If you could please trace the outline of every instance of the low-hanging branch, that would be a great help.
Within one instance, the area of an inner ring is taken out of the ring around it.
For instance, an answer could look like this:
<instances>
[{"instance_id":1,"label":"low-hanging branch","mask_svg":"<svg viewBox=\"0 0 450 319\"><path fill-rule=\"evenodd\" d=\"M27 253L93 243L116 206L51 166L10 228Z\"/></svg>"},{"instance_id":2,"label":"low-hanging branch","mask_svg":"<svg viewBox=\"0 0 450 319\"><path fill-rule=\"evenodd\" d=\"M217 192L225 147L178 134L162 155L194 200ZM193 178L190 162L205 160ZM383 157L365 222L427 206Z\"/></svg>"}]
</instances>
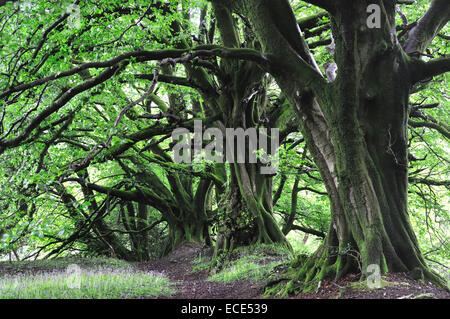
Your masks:
<instances>
[{"instance_id":1,"label":"low-hanging branch","mask_svg":"<svg viewBox=\"0 0 450 319\"><path fill-rule=\"evenodd\" d=\"M409 177L408 180L411 183L423 184L431 186L441 186L450 187L450 181L448 180L437 180L426 178Z\"/></svg>"},{"instance_id":2,"label":"low-hanging branch","mask_svg":"<svg viewBox=\"0 0 450 319\"><path fill-rule=\"evenodd\" d=\"M314 189L310 187L300 187L299 186L298 191L309 191L320 195L324 195L325 196L329 194L326 192L321 191Z\"/></svg>"},{"instance_id":3,"label":"low-hanging branch","mask_svg":"<svg viewBox=\"0 0 450 319\"><path fill-rule=\"evenodd\" d=\"M305 0L305 2L309 3L322 8L330 12L333 12L337 1L333 0Z\"/></svg>"},{"instance_id":4,"label":"low-hanging branch","mask_svg":"<svg viewBox=\"0 0 450 319\"><path fill-rule=\"evenodd\" d=\"M439 32L448 22L450 15L450 7L448 4L448 0L433 0L425 14L418 20L416 25L408 32L408 38L403 44L403 48L406 53L410 55L416 55L424 52L425 49Z\"/></svg>"},{"instance_id":5,"label":"low-hanging branch","mask_svg":"<svg viewBox=\"0 0 450 319\"><path fill-rule=\"evenodd\" d=\"M414 68L415 72L413 74L411 78L412 84L429 79L433 77L450 71L450 57L446 56L439 58L433 59L427 62L419 60L415 63L416 67Z\"/></svg>"},{"instance_id":6,"label":"low-hanging branch","mask_svg":"<svg viewBox=\"0 0 450 319\"><path fill-rule=\"evenodd\" d=\"M106 61L100 62L88 62L77 66L69 70L60 72L34 81L13 86L0 94L0 99L7 99L13 93L22 91L62 78L81 73L82 71L93 68L99 69L113 67L124 61L144 62L160 60L162 65L167 62L171 64L180 63L184 63L192 60L197 57L219 57L254 61L265 67L270 67L272 62L270 61L269 57L254 49L242 48L227 48L216 45L202 45L193 48L183 49L155 50L153 51L141 50L124 53Z\"/></svg>"},{"instance_id":7,"label":"low-hanging branch","mask_svg":"<svg viewBox=\"0 0 450 319\"><path fill-rule=\"evenodd\" d=\"M428 121L423 121L411 120L412 119L408 120L408 125L411 125L409 126L417 128L420 127L425 127L429 128L434 129L440 133L447 138L450 139L450 131L442 125L440 125L436 123Z\"/></svg>"},{"instance_id":8,"label":"low-hanging branch","mask_svg":"<svg viewBox=\"0 0 450 319\"><path fill-rule=\"evenodd\" d=\"M301 29L311 29L313 28L321 25L320 20L321 22L322 18L329 16L327 12L321 12L298 20L298 24Z\"/></svg>"},{"instance_id":9,"label":"low-hanging branch","mask_svg":"<svg viewBox=\"0 0 450 319\"><path fill-rule=\"evenodd\" d=\"M161 60L157 65L169 64L184 63L201 56L206 57L214 57L218 56L223 58L242 59L256 62L261 66L271 70L276 65L265 55L256 50L243 48L234 48L230 49L214 45L205 45L190 49L182 49L147 51L136 51L122 54L114 58L104 62L88 62L66 71L54 74L50 76L24 84L11 87L5 92L0 93L0 99L5 99L15 92L21 92L57 79L80 73L81 72L90 68L108 68L97 76L89 79L76 86L69 89L32 119L22 132L15 137L8 140L0 140L0 154L8 148L16 147L24 141L34 129L38 127L42 122L52 114L56 112L66 104L75 96L100 84L112 77L118 72L127 66L131 58L135 58L135 62L141 62L155 60Z\"/></svg>"},{"instance_id":10,"label":"low-hanging branch","mask_svg":"<svg viewBox=\"0 0 450 319\"><path fill-rule=\"evenodd\" d=\"M319 237L323 239L326 237L326 234L320 231L315 230L310 228L308 228L294 224L292 226L292 230L297 230L301 231L305 233L311 234Z\"/></svg>"}]
</instances>

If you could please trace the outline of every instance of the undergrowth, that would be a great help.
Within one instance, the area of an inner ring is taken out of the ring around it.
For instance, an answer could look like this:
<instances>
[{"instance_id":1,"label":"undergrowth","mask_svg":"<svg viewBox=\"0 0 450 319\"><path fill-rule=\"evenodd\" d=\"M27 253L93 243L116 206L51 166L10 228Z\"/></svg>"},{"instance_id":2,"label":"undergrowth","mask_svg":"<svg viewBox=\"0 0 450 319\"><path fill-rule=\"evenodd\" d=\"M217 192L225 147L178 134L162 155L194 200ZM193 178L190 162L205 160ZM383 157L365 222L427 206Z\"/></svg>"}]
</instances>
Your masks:
<instances>
[{"instance_id":1,"label":"undergrowth","mask_svg":"<svg viewBox=\"0 0 450 319\"><path fill-rule=\"evenodd\" d=\"M153 272L145 272L136 269L128 263L113 259L95 259L65 258L64 259L29 262L11 262L6 264L15 271L0 275L0 299L89 299L134 298L145 296L172 295L175 291L169 279L162 274ZM5 267L4 262L0 266Z\"/></svg>"},{"instance_id":2,"label":"undergrowth","mask_svg":"<svg viewBox=\"0 0 450 319\"><path fill-rule=\"evenodd\" d=\"M233 251L220 255L214 259L210 260L206 258L200 258L194 261L195 266L193 268L194 271L210 270L211 276L206 280L227 283L239 280L264 281L268 280L275 273L277 268L289 264L292 255L288 249L281 245L274 244L270 245L264 244L253 245L235 248Z\"/></svg>"},{"instance_id":3,"label":"undergrowth","mask_svg":"<svg viewBox=\"0 0 450 319\"><path fill-rule=\"evenodd\" d=\"M0 268L3 272L11 274L18 273L42 271L60 269L66 269L69 265L74 264L82 268L104 267L121 268L127 268L132 266L125 261L113 258L95 257L86 258L76 257L63 257L65 258L45 259L30 261L31 260L18 261L0 261Z\"/></svg>"}]
</instances>

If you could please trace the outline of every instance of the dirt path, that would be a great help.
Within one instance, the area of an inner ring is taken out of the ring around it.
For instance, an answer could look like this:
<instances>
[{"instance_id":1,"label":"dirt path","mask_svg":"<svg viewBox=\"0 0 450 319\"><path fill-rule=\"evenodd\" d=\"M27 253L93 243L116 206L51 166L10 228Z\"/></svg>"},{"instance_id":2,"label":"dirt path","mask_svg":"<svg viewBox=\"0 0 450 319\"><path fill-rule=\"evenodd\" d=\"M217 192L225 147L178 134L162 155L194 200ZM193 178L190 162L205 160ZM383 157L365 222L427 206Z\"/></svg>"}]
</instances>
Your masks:
<instances>
[{"instance_id":1,"label":"dirt path","mask_svg":"<svg viewBox=\"0 0 450 319\"><path fill-rule=\"evenodd\" d=\"M162 273L175 282L177 291L175 295L162 297L169 299L246 299L262 298L265 284L248 281L237 281L228 284L206 280L209 276L206 271L198 272L193 271L193 263L203 251L201 247L193 244L186 244L162 259L138 264L138 267L144 270ZM392 283L378 289L370 290L358 288L358 276L350 275L337 282L329 281L324 281L316 292L291 296L292 299L408 299L450 299L450 292L428 283L424 283L414 280L406 274L397 273L384 276L382 281Z\"/></svg>"},{"instance_id":2,"label":"dirt path","mask_svg":"<svg viewBox=\"0 0 450 319\"><path fill-rule=\"evenodd\" d=\"M194 244L186 244L181 247L164 258L157 260L138 264L138 267L144 270L162 273L176 283L176 288L178 292L175 295L163 297L173 299L248 299L259 298L263 292L263 285L248 281L235 281L228 284L206 280L209 276L206 271L197 272L193 272L193 261L197 259L203 248Z\"/></svg>"}]
</instances>

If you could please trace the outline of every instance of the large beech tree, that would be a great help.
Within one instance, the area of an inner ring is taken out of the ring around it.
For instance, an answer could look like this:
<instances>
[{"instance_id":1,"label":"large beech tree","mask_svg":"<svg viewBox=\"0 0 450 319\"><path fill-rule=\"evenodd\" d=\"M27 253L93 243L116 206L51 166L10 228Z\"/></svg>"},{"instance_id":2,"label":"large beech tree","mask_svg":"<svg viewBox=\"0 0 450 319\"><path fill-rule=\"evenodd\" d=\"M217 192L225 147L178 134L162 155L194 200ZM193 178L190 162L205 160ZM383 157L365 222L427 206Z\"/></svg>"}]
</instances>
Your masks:
<instances>
[{"instance_id":1,"label":"large beech tree","mask_svg":"<svg viewBox=\"0 0 450 319\"><path fill-rule=\"evenodd\" d=\"M307 1L324 9L330 14L335 50L334 56L338 75L329 81L322 75L309 50L288 1L216 1L248 18L262 46L261 53L268 71L274 76L299 116L302 132L324 179L332 208L332 219L325 243L298 273L299 278L307 281L323 279L327 275L337 279L349 272L356 270L357 264L350 251L356 251L361 260L363 271L371 264L378 265L382 272L411 271L422 271L428 279L438 279L428 270L420 251L407 213L408 155L407 142L408 100L410 91L415 83L450 70L450 59L445 57L425 62L420 59L421 54L450 17L450 4L446 1L434 0L426 13L409 32L406 42L400 43L397 38L395 22L395 1ZM368 28L368 6L374 2L380 10L380 27Z\"/></svg>"}]
</instances>

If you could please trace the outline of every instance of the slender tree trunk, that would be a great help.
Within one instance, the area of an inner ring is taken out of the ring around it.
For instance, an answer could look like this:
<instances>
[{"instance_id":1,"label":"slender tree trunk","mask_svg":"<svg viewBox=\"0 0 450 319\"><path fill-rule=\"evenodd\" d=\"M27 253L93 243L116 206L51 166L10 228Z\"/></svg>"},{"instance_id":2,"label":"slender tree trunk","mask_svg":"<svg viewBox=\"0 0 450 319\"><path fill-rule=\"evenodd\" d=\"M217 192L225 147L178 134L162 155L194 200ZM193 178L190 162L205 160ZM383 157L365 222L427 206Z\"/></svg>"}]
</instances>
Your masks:
<instances>
[{"instance_id":1,"label":"slender tree trunk","mask_svg":"<svg viewBox=\"0 0 450 319\"><path fill-rule=\"evenodd\" d=\"M137 235L136 233L137 245L137 255L139 260L142 261L148 260L150 255L149 248L149 244L148 233L142 230L148 226L148 206L142 203L138 203L138 211L136 223L136 227Z\"/></svg>"}]
</instances>

